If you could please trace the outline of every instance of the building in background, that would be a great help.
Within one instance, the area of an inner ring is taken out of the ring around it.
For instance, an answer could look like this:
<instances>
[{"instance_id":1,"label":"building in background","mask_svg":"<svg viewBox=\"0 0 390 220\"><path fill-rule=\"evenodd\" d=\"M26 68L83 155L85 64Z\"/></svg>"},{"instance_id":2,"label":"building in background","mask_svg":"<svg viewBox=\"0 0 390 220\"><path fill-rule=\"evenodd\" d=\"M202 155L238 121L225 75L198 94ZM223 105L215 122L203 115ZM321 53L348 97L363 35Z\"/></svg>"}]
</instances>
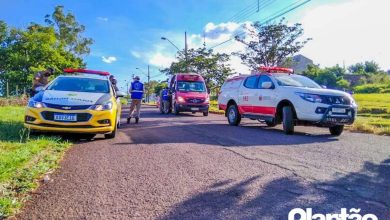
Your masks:
<instances>
[{"instance_id":1,"label":"building in background","mask_svg":"<svg viewBox=\"0 0 390 220\"><path fill-rule=\"evenodd\" d=\"M300 54L299 54L292 57L292 68L294 69L295 73L300 74L304 71L307 70L307 67L314 64L312 60Z\"/></svg>"}]
</instances>

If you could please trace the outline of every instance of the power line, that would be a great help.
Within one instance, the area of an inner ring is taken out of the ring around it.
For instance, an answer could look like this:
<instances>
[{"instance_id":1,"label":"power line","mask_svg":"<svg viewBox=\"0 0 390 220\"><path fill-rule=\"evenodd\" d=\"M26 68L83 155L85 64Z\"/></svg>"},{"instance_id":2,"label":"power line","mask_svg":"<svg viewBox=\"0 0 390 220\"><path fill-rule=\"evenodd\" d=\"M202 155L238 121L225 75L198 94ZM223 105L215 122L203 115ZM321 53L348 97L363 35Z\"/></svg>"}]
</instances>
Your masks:
<instances>
[{"instance_id":1,"label":"power line","mask_svg":"<svg viewBox=\"0 0 390 220\"><path fill-rule=\"evenodd\" d=\"M247 12L247 11L252 9L257 3L257 0L255 0L254 3L251 4L246 7L238 12L228 19L227 20L229 21L235 19L243 13Z\"/></svg>"},{"instance_id":2,"label":"power line","mask_svg":"<svg viewBox=\"0 0 390 220\"><path fill-rule=\"evenodd\" d=\"M275 13L267 18L265 22L261 22L260 25L265 24L288 13L306 4L312 0L306 0L303 2L301 2L303 0L299 0L288 6L279 11L280 12ZM237 36L239 36L246 33L246 31L243 31L233 35L235 36L231 38L220 43L209 48L210 49L212 49L219 46L224 44L232 40ZM302 3L298 4L300 2Z\"/></svg>"},{"instance_id":3,"label":"power line","mask_svg":"<svg viewBox=\"0 0 390 220\"><path fill-rule=\"evenodd\" d=\"M259 6L257 8L251 8L256 10L253 11L255 12L252 12L241 18L242 19L244 20L247 16L251 16L253 14L257 13L259 10L264 8L268 6L276 0L265 0L261 2L260 3L260 0L255 3ZM230 39L224 41L220 43L209 48L210 49L212 49L228 42L232 40L234 38L230 38ZM240 23L241 22L237 20L236 23ZM237 36L237 34L234 34L234 36ZM253 5L251 6L253 7ZM244 31L243 33L245 33Z\"/></svg>"},{"instance_id":4,"label":"power line","mask_svg":"<svg viewBox=\"0 0 390 220\"><path fill-rule=\"evenodd\" d=\"M254 14L259 12L260 10L265 8L269 6L272 3L276 1L277 0L264 0L262 1L258 0L257 5L257 7L253 7L250 11L245 14L244 14L239 18L238 18L232 22L240 23L246 19L250 17Z\"/></svg>"}]
</instances>

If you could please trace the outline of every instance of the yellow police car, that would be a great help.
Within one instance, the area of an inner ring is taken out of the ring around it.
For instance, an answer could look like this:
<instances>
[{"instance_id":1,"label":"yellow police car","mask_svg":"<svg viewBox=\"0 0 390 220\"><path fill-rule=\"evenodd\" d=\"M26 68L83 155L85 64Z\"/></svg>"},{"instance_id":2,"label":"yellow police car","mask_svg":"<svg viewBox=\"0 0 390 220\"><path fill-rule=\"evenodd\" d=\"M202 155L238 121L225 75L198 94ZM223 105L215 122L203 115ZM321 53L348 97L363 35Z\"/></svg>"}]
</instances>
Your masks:
<instances>
[{"instance_id":1,"label":"yellow police car","mask_svg":"<svg viewBox=\"0 0 390 220\"><path fill-rule=\"evenodd\" d=\"M84 134L87 139L91 139L97 134L104 134L106 138L114 138L120 122L121 106L119 98L124 96L123 92L116 91L108 78L110 74L106 72L81 69L65 69L63 74L56 78L29 100L25 115L25 126L35 132L78 133Z\"/></svg>"}]
</instances>

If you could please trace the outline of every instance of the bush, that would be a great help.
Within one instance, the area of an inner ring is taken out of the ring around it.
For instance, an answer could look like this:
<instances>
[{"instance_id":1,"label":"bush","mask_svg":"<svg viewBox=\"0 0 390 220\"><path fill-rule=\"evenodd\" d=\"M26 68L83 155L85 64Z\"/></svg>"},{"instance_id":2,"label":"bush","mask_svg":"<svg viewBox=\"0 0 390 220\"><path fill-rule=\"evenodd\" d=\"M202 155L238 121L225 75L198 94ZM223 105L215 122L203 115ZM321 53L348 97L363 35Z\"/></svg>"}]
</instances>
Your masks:
<instances>
[{"instance_id":1,"label":"bush","mask_svg":"<svg viewBox=\"0 0 390 220\"><path fill-rule=\"evenodd\" d=\"M28 101L28 97L26 96L20 96L18 97L0 98L0 106L26 106Z\"/></svg>"},{"instance_id":2,"label":"bush","mask_svg":"<svg viewBox=\"0 0 390 220\"><path fill-rule=\"evenodd\" d=\"M357 86L354 88L354 92L357 93L389 93L390 91L390 84L368 84L364 85Z\"/></svg>"}]
</instances>

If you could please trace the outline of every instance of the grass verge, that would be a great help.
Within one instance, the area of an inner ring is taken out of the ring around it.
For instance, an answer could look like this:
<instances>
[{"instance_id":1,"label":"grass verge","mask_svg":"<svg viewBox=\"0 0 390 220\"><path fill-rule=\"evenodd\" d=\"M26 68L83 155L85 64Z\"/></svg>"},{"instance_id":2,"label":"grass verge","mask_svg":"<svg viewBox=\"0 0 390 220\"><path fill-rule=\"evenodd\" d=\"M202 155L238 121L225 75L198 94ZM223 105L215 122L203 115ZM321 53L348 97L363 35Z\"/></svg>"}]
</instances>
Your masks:
<instances>
[{"instance_id":1,"label":"grass verge","mask_svg":"<svg viewBox=\"0 0 390 220\"><path fill-rule=\"evenodd\" d=\"M348 127L349 130L359 132L372 133L380 135L390 135L390 96L389 92L384 94L355 94L354 97L358 105L358 116L356 121L353 125Z\"/></svg>"},{"instance_id":2,"label":"grass verge","mask_svg":"<svg viewBox=\"0 0 390 220\"><path fill-rule=\"evenodd\" d=\"M44 174L49 172L58 166L58 162L64 152L71 144L56 137L40 136L42 137L30 137L28 130L23 127L24 107L15 107L10 106L6 107L0 107L0 219L17 213L21 206L29 197L28 193L35 189L39 184L39 180Z\"/></svg>"}]
</instances>

